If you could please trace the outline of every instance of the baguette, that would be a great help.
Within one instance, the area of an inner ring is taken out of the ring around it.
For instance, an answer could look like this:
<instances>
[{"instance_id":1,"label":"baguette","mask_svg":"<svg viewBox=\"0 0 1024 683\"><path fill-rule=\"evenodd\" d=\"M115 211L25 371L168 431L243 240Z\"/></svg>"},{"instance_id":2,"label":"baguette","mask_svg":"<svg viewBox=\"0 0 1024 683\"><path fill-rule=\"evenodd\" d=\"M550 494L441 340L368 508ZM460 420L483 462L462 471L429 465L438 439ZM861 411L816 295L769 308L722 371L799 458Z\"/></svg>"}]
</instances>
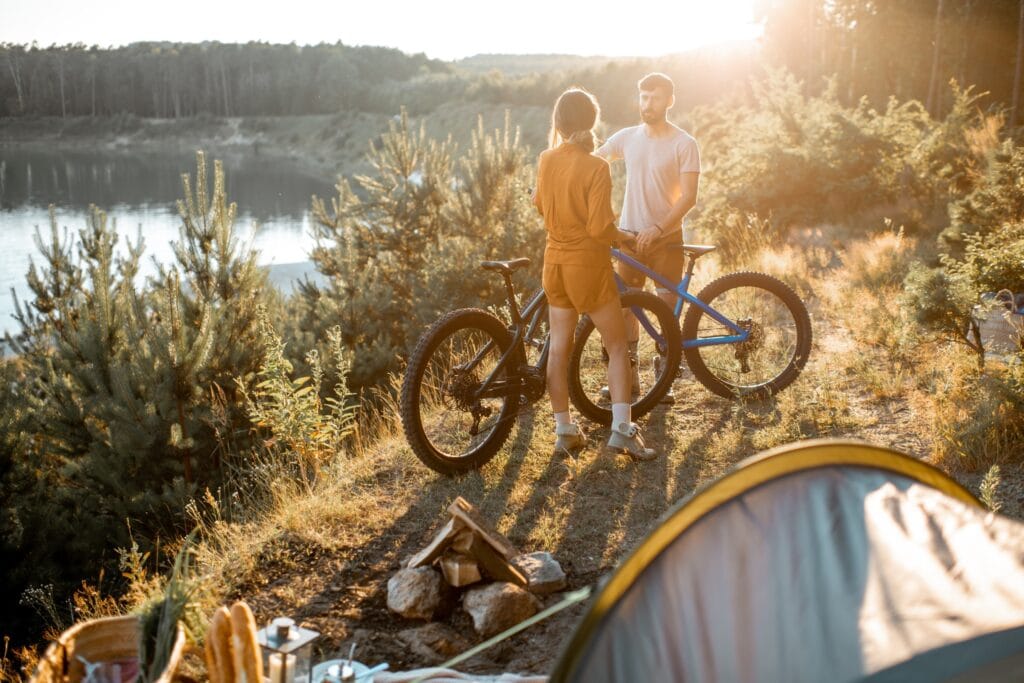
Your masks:
<instances>
[{"instance_id":1,"label":"baguette","mask_svg":"<svg viewBox=\"0 0 1024 683\"><path fill-rule=\"evenodd\" d=\"M231 616L229 610L222 605L215 612L206 636L206 641L205 645L207 665L211 683L234 683L234 675Z\"/></svg>"},{"instance_id":2,"label":"baguette","mask_svg":"<svg viewBox=\"0 0 1024 683\"><path fill-rule=\"evenodd\" d=\"M256 623L252 611L244 601L239 601L232 606L230 614L232 634L233 660L235 675L233 680L237 683L263 683L263 671L261 654L256 635Z\"/></svg>"},{"instance_id":3,"label":"baguette","mask_svg":"<svg viewBox=\"0 0 1024 683\"><path fill-rule=\"evenodd\" d=\"M210 683L223 683L222 681L213 646L213 630L212 623L207 632L204 645L204 650L206 665Z\"/></svg>"}]
</instances>

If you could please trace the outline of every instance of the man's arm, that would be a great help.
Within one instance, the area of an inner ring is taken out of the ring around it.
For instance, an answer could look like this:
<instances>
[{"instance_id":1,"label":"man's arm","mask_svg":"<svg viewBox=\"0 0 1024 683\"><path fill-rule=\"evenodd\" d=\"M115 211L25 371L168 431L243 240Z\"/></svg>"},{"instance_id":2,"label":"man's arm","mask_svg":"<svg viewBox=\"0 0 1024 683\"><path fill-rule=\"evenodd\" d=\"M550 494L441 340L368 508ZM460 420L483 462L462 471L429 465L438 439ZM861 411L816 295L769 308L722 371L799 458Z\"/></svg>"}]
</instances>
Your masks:
<instances>
[{"instance_id":1,"label":"man's arm","mask_svg":"<svg viewBox=\"0 0 1024 683\"><path fill-rule=\"evenodd\" d=\"M623 158L622 149L622 141L621 136L618 132L614 134L594 152L594 154L610 162Z\"/></svg>"},{"instance_id":2,"label":"man's arm","mask_svg":"<svg viewBox=\"0 0 1024 683\"><path fill-rule=\"evenodd\" d=\"M650 247L668 231L669 227L678 224L695 205L697 198L700 172L687 172L680 175L681 194L679 198L673 205L667 214L660 219L656 224L641 231L638 236L637 243L641 252Z\"/></svg>"},{"instance_id":3,"label":"man's arm","mask_svg":"<svg viewBox=\"0 0 1024 683\"><path fill-rule=\"evenodd\" d=\"M690 172L681 174L680 182L681 188L681 196L673 205L669 213L657 224L664 230L669 226L679 223L696 204L700 173Z\"/></svg>"}]
</instances>

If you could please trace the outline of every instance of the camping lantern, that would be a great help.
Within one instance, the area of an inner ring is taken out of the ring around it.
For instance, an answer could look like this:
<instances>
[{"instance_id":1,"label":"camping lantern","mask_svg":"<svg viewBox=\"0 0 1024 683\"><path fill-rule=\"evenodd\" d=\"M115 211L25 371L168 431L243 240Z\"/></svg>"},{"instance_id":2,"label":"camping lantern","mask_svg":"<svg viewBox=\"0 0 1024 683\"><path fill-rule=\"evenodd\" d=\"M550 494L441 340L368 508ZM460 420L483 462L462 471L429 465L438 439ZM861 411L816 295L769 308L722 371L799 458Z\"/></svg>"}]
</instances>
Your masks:
<instances>
[{"instance_id":1,"label":"camping lantern","mask_svg":"<svg viewBox=\"0 0 1024 683\"><path fill-rule=\"evenodd\" d=\"M311 683L312 675L312 644L320 636L318 632L297 627L293 619L285 617L280 617L272 620L271 624L257 633L257 639L260 646L265 676L271 683Z\"/></svg>"}]
</instances>

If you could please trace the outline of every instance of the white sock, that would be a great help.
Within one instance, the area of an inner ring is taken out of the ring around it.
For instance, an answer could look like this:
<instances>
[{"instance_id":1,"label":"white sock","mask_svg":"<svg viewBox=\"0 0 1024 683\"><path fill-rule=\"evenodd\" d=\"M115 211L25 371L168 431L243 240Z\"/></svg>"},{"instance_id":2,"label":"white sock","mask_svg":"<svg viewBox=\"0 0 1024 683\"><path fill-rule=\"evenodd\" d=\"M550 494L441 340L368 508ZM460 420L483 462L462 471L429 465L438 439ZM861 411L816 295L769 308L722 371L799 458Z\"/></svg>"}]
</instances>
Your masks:
<instances>
[{"instance_id":1,"label":"white sock","mask_svg":"<svg viewBox=\"0 0 1024 683\"><path fill-rule=\"evenodd\" d=\"M628 424L631 422L631 404L627 402L622 403L613 403L611 407L612 409L612 422L613 430L623 423Z\"/></svg>"},{"instance_id":2,"label":"white sock","mask_svg":"<svg viewBox=\"0 0 1024 683\"><path fill-rule=\"evenodd\" d=\"M572 420L570 411L566 411L562 412L558 412L554 413L556 428L559 426L572 424Z\"/></svg>"}]
</instances>

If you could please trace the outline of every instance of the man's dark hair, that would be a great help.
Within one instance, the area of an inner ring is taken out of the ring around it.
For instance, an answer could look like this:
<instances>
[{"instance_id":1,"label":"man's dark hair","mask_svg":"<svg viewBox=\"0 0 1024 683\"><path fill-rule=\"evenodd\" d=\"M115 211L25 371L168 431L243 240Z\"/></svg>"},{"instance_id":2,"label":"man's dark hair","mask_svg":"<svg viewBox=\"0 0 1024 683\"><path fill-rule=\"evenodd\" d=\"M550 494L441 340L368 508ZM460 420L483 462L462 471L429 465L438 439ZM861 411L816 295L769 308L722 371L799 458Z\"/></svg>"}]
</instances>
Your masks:
<instances>
[{"instance_id":1,"label":"man's dark hair","mask_svg":"<svg viewBox=\"0 0 1024 683\"><path fill-rule=\"evenodd\" d=\"M661 72L655 72L644 76L638 83L638 89L642 91L649 91L658 88L663 88L667 89L670 95L674 95L674 84L670 77Z\"/></svg>"}]
</instances>

